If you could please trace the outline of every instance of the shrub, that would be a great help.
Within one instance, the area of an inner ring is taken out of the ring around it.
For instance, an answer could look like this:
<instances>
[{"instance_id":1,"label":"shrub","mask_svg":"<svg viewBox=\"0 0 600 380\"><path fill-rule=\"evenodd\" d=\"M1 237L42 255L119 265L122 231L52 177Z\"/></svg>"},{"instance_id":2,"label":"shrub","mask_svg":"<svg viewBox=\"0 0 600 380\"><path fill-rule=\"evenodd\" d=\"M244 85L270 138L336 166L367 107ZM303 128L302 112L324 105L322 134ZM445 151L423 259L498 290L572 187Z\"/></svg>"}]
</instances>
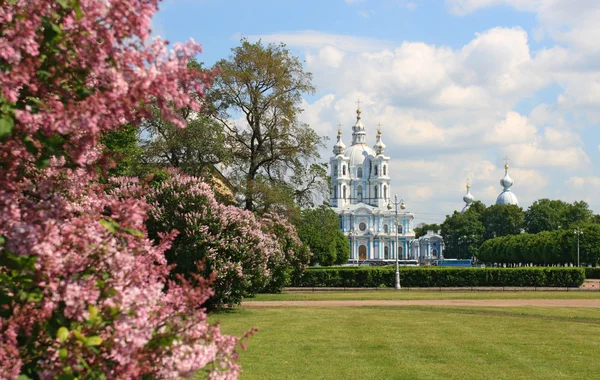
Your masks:
<instances>
[{"instance_id":1,"label":"shrub","mask_svg":"<svg viewBox=\"0 0 600 380\"><path fill-rule=\"evenodd\" d=\"M107 194L97 182L94 168L105 168L98 144L102 132L119 129L124 123L134 123L148 114L144 105L156 101L166 119L182 125L171 107L199 109L199 102L179 89L183 87L201 94L207 75L187 70L187 61L200 50L195 42L177 48L169 55L162 40L148 41L150 20L158 5L158 0L84 1L20 0L0 2L0 378L176 378L193 376L197 371L214 378L236 377L238 372L235 349L238 339L221 334L219 327L208 324L205 310L198 307L212 294L207 280L200 277L170 282L164 254L175 234L163 234L155 246L148 239L144 223L149 205L142 199L120 198Z\"/></svg>"},{"instance_id":2,"label":"shrub","mask_svg":"<svg viewBox=\"0 0 600 380\"><path fill-rule=\"evenodd\" d=\"M585 273L586 280L587 279L600 279L600 267L586 267L585 269L584 267Z\"/></svg>"},{"instance_id":3,"label":"shrub","mask_svg":"<svg viewBox=\"0 0 600 380\"><path fill-rule=\"evenodd\" d=\"M161 234L173 230L180 231L166 255L168 262L176 265L172 274L190 275L197 272L199 264L203 265L201 274L205 276L215 275L213 296L205 306L217 308L226 305L238 305L245 296L251 296L261 291L278 292L289 282L288 268L294 276L306 268L309 258L309 252L300 241L293 226L277 215L271 214L259 218L249 211L219 203L209 185L198 178L181 173L175 170L169 170L161 182L155 183L145 196L151 207L147 224L150 237L158 240ZM141 190L139 181L134 178L112 179L115 186L113 192L122 196L133 196Z\"/></svg>"},{"instance_id":4,"label":"shrub","mask_svg":"<svg viewBox=\"0 0 600 380\"><path fill-rule=\"evenodd\" d=\"M584 270L576 268L401 268L400 273L401 285L405 287L467 287L490 286L534 287L578 287L584 282ZM379 287L383 285L390 287L394 286L395 276L395 269L388 267L339 267L337 268L309 268L298 278L293 282L292 286L305 287Z\"/></svg>"}]
</instances>

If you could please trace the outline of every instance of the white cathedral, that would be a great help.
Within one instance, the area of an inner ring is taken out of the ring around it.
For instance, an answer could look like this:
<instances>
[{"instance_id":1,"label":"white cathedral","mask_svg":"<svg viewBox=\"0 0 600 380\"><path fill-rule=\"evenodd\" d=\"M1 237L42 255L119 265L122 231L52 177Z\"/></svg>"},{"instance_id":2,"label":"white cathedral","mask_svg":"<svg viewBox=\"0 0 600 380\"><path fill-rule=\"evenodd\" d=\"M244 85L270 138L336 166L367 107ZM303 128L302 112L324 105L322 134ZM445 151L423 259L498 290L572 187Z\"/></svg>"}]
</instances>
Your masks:
<instances>
[{"instance_id":1,"label":"white cathedral","mask_svg":"<svg viewBox=\"0 0 600 380\"><path fill-rule=\"evenodd\" d=\"M338 130L337 141L333 148L334 156L330 158L331 176L331 193L330 204L340 219L340 227L351 243L350 262L392 262L396 260L396 252L401 260L417 260L423 264L442 257L442 240L438 233L430 231L423 237L416 239L413 229L414 214L406 210L406 206L402 202L398 211L398 223L396 224L396 206L391 200L390 157L385 156L385 145L382 140L381 129L377 129L376 142L372 149L367 144L367 133L361 119L361 111L359 107L356 122L352 129L352 143L348 149L342 141L342 129Z\"/></svg>"}]
</instances>

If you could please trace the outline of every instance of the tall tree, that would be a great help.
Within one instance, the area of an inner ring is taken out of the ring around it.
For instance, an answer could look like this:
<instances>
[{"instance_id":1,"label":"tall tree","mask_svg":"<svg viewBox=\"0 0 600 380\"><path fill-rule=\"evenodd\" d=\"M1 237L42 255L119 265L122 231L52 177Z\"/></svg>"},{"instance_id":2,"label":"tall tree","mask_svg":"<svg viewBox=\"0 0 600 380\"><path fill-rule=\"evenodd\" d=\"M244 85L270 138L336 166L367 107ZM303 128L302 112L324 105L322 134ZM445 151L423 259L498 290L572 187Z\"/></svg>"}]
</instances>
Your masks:
<instances>
[{"instance_id":1,"label":"tall tree","mask_svg":"<svg viewBox=\"0 0 600 380\"><path fill-rule=\"evenodd\" d=\"M447 216L445 221L441 225L441 234L443 238L445 246L444 253L444 257L449 258L470 258L476 253L483 240L483 235L485 230L481 220L481 215L475 210L468 209L464 214L455 211L451 216Z\"/></svg>"},{"instance_id":2,"label":"tall tree","mask_svg":"<svg viewBox=\"0 0 600 380\"><path fill-rule=\"evenodd\" d=\"M305 245L309 246L313 254L311 260L311 264L319 263L326 266L346 263L349 257L350 247L349 242L345 235L339 230L339 221L338 217L328 205L323 205L314 209L302 209L301 222L298 228L298 234L301 240Z\"/></svg>"},{"instance_id":3,"label":"tall tree","mask_svg":"<svg viewBox=\"0 0 600 380\"><path fill-rule=\"evenodd\" d=\"M177 168L192 176L210 177L210 170L217 164L226 164L230 162L231 152L226 146L224 130L221 124L195 111L189 107L180 107L177 111L182 120L186 122L186 128L181 128L165 118L162 110L155 104L151 104L150 109L150 115L144 119L141 126L140 143L142 150L142 161L147 165L164 165ZM196 72L206 74L201 64L195 61L188 62L188 69ZM187 92L192 97L198 100L202 99L202 94L196 93L190 88L182 88L181 91Z\"/></svg>"},{"instance_id":4,"label":"tall tree","mask_svg":"<svg viewBox=\"0 0 600 380\"><path fill-rule=\"evenodd\" d=\"M564 214L568 204L562 201L544 198L536 201L529 207L525 213L524 218L525 230L529 233L538 233L544 231L552 231L561 228L561 215Z\"/></svg>"},{"instance_id":5,"label":"tall tree","mask_svg":"<svg viewBox=\"0 0 600 380\"><path fill-rule=\"evenodd\" d=\"M577 201L572 204L559 200L551 200L543 198L536 201L529 207L525 214L525 227L527 232L532 233L536 233L544 231L552 231L560 229L568 229L574 224L588 223L593 220L593 212L589 209L589 205L583 201Z\"/></svg>"},{"instance_id":6,"label":"tall tree","mask_svg":"<svg viewBox=\"0 0 600 380\"><path fill-rule=\"evenodd\" d=\"M523 228L524 221L523 223L524 214L522 209L516 205L492 205L485 210L482 215L482 222L485 230L484 239L488 239L502 236L520 234Z\"/></svg>"},{"instance_id":7,"label":"tall tree","mask_svg":"<svg viewBox=\"0 0 600 380\"><path fill-rule=\"evenodd\" d=\"M207 93L207 109L212 117L221 123L227 135L227 143L233 155L232 178L243 198L242 202L247 210L262 212L266 209L274 209L280 201L290 202L295 200L302 204L310 204L314 193L327 191L326 171L324 167L316 164L319 158L318 150L322 145L322 139L307 125L298 120L302 95L315 92L311 82L312 75L304 71L301 62L287 50L284 44L270 44L266 46L259 42L251 43L242 38L241 45L233 49L230 57L217 62L214 68L219 71L213 86ZM282 197L277 194L292 195Z\"/></svg>"}]
</instances>

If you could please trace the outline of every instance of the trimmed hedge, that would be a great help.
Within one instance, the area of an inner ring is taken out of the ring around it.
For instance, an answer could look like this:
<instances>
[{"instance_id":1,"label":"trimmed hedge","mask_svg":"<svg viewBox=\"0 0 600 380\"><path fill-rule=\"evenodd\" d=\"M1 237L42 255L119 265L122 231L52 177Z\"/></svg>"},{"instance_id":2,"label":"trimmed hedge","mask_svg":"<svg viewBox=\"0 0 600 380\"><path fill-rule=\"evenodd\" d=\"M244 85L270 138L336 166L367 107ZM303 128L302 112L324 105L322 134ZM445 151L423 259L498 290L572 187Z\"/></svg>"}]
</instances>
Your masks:
<instances>
[{"instance_id":1,"label":"trimmed hedge","mask_svg":"<svg viewBox=\"0 0 600 380\"><path fill-rule=\"evenodd\" d=\"M549 267L531 268L400 268L400 274L401 286L406 287L483 287L505 286L514 287L578 287L583 284L585 277L584 268L563 268ZM395 279L395 267L341 267L333 268L309 268L298 277L292 280L291 286L296 287L393 287Z\"/></svg>"},{"instance_id":2,"label":"trimmed hedge","mask_svg":"<svg viewBox=\"0 0 600 380\"><path fill-rule=\"evenodd\" d=\"M588 279L600 279L600 267L586 267L585 270L585 278Z\"/></svg>"}]
</instances>

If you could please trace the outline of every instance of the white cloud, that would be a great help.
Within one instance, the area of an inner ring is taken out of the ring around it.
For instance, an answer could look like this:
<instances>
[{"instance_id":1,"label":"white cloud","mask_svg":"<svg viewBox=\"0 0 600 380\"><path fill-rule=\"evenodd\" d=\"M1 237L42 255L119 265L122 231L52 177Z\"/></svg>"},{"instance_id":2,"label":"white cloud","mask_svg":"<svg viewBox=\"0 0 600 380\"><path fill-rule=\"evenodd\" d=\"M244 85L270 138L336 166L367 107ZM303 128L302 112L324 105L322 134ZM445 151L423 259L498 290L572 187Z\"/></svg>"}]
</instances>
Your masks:
<instances>
[{"instance_id":1,"label":"white cloud","mask_svg":"<svg viewBox=\"0 0 600 380\"><path fill-rule=\"evenodd\" d=\"M525 143L535 139L537 132L537 128L529 123L527 117L523 116L516 112L510 111L507 115L505 119L500 122L484 136L484 140L487 142L499 145L503 145L519 143Z\"/></svg>"},{"instance_id":2,"label":"white cloud","mask_svg":"<svg viewBox=\"0 0 600 380\"><path fill-rule=\"evenodd\" d=\"M350 127L355 121L355 100L360 97L370 146L373 142L377 122L382 122L383 140L388 147L386 154L392 157L393 187L415 211L433 215L448 214L461 209L466 177L471 178L474 197L492 205L502 189L498 182L504 174L502 156L509 155L514 185L513 189L523 207L542 197L553 198L567 188L572 190L569 196L591 197L588 193L575 192L574 188L598 190L591 163L580 133L592 123L600 121L600 54L595 53L595 47L580 42L579 28L587 28L593 37L596 26L586 21L579 25L574 11L564 8L569 4L581 11L585 5L559 0L456 0L447 2L448 9L460 16L481 8L497 5L510 6L522 11L535 12L538 17L537 37L562 42L557 46L545 41L543 49L532 51L528 33L521 28L494 28L478 33L462 47L453 48L412 41L394 43L359 37L312 32L282 33L261 37L265 41L281 41L305 49L307 70L313 73L319 92L317 100L305 105L306 113L302 117L320 132L334 138L338 121L343 122L343 142L350 144ZM551 84L556 87L557 96L538 105L528 114L517 112L523 102L537 101L538 91ZM565 13L564 21L558 16L561 11ZM587 2L591 15L594 7ZM566 183L565 175L574 176ZM587 41L598 41L591 36Z\"/></svg>"}]
</instances>

